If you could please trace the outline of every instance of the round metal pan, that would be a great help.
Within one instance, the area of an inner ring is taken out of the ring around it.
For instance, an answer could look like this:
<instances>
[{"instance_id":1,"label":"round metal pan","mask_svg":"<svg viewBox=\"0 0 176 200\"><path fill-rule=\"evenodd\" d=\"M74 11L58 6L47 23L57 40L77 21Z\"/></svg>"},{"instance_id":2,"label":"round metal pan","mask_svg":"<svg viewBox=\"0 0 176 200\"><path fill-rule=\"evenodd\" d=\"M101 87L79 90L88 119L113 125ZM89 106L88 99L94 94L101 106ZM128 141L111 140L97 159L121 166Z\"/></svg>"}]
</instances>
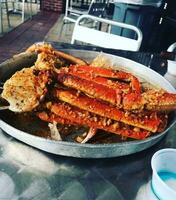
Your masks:
<instances>
[{"instance_id":1,"label":"round metal pan","mask_svg":"<svg viewBox=\"0 0 176 200\"><path fill-rule=\"evenodd\" d=\"M31 123L25 122L20 122L20 118L17 118L15 114L9 111L0 111L0 126L3 131L15 138L25 143L41 150L55 154L60 155L83 158L101 158L123 156L135 153L141 151L150 147L162 139L169 129L174 125L176 117L175 112L172 113L169 118L169 123L166 130L162 133L151 136L144 140L132 140L122 141L105 144L101 143L102 144L80 144L73 141L72 137L68 136L65 141L57 141L44 137L39 136L34 132L41 132L45 129L47 129L47 123L35 120L30 122ZM108 54L106 54L110 59L116 68L125 70L129 71L145 80L170 92L176 93L176 91L167 80L166 80L160 75L154 71L138 63L128 59ZM10 77L14 72L24 67L31 66L34 62L37 56L33 54L22 54L8 60L0 65L0 80L4 81ZM100 52L87 51L81 50L64 50L71 54L89 61L93 60ZM21 115L22 120L23 115Z\"/></svg>"}]
</instances>

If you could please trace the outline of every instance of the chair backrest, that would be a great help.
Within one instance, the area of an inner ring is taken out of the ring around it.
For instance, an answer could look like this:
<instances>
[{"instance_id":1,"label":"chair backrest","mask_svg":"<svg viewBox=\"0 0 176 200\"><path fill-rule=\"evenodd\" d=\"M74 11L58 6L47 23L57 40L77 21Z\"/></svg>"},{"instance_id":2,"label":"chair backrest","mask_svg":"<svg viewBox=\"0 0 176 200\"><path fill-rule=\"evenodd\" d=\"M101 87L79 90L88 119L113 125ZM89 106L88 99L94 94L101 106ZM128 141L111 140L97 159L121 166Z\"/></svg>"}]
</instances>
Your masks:
<instances>
[{"instance_id":1,"label":"chair backrest","mask_svg":"<svg viewBox=\"0 0 176 200\"><path fill-rule=\"evenodd\" d=\"M92 4L89 9L88 14L89 15L91 15L99 17L103 17L105 13L105 11L107 4L106 2L92 2Z\"/></svg>"},{"instance_id":2,"label":"chair backrest","mask_svg":"<svg viewBox=\"0 0 176 200\"><path fill-rule=\"evenodd\" d=\"M176 50L176 42L172 44L168 47L167 51L170 52L174 52L172 51Z\"/></svg>"},{"instance_id":3,"label":"chair backrest","mask_svg":"<svg viewBox=\"0 0 176 200\"><path fill-rule=\"evenodd\" d=\"M77 20L74 27L71 43L74 45L75 41L80 41L85 43L94 45L102 47L109 48L127 50L135 51L139 50L142 40L142 32L136 27L132 25L127 24L114 21L101 18L93 16L87 15L81 15ZM137 36L137 39L133 39L127 38L123 36L116 35L98 30L85 26L83 26L82 22L80 25L80 22L84 19L90 19L97 22L104 23L108 25L118 26L120 27L129 29L135 31Z\"/></svg>"},{"instance_id":4,"label":"chair backrest","mask_svg":"<svg viewBox=\"0 0 176 200\"><path fill-rule=\"evenodd\" d=\"M88 14L89 11L92 5L95 0L79 0L75 1L71 0L66 0L65 11L65 16L69 16L67 15L71 14L79 16L83 14Z\"/></svg>"}]
</instances>

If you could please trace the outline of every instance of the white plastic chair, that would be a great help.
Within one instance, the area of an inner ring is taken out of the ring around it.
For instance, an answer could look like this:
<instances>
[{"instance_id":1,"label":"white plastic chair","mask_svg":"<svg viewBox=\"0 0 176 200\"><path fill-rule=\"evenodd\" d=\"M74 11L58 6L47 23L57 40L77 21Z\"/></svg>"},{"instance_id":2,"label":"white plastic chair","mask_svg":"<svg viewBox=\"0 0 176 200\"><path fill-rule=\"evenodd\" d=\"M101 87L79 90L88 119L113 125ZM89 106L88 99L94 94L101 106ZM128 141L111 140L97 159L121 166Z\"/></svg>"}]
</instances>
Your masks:
<instances>
[{"instance_id":1,"label":"white plastic chair","mask_svg":"<svg viewBox=\"0 0 176 200\"><path fill-rule=\"evenodd\" d=\"M85 14L89 14L88 13L92 5L95 0L91 0L87 10L85 9L79 8L75 8L73 5L73 0L66 0L65 15L63 19L63 21L66 21L75 22L78 16Z\"/></svg>"},{"instance_id":2,"label":"white plastic chair","mask_svg":"<svg viewBox=\"0 0 176 200\"><path fill-rule=\"evenodd\" d=\"M73 5L73 1L71 0L66 0L65 11L65 15L63 19L63 24L67 21L74 23L75 23L77 19L80 15L87 14L88 14L89 9L92 4L92 2L95 0L91 0L91 2L88 9L87 10L79 8L74 8Z\"/></svg>"},{"instance_id":3,"label":"white plastic chair","mask_svg":"<svg viewBox=\"0 0 176 200\"><path fill-rule=\"evenodd\" d=\"M66 6L65 15L63 19L63 22L68 21L75 23L79 16L84 15L90 15L102 17L103 13L105 12L105 8L107 4L107 1L106 0L104 1L100 0L98 3L96 0L91 0L89 6L87 10L83 9L74 8L71 4L69 7L69 1L71 0L67 0L66 2ZM71 1L72 3L72 0Z\"/></svg>"},{"instance_id":4,"label":"white plastic chair","mask_svg":"<svg viewBox=\"0 0 176 200\"><path fill-rule=\"evenodd\" d=\"M168 73L174 75L176 78L176 61L174 60L167 60L168 64L167 71ZM170 52L174 52L175 49L176 51L176 42L172 44L168 47L167 51Z\"/></svg>"},{"instance_id":5,"label":"white plastic chair","mask_svg":"<svg viewBox=\"0 0 176 200\"><path fill-rule=\"evenodd\" d=\"M167 60L168 63L167 70L166 74L164 76L176 89L176 61L174 60ZM172 44L168 47L167 51L170 52L174 52L176 49L176 42Z\"/></svg>"},{"instance_id":6,"label":"white plastic chair","mask_svg":"<svg viewBox=\"0 0 176 200\"><path fill-rule=\"evenodd\" d=\"M136 27L135 26L123 23L105 19L88 15L81 15L77 20L74 27L71 43L74 45L75 41L80 41L85 43L94 45L106 48L119 49L125 50L138 51L141 45L142 40L143 36L141 30ZM104 32L100 30L95 29L85 26L81 23L80 22L85 19L90 19L97 22L104 23L111 26L111 25L120 27L128 29L135 31L136 35L137 35L137 39L125 38L127 37L112 34L108 32Z\"/></svg>"},{"instance_id":7,"label":"white plastic chair","mask_svg":"<svg viewBox=\"0 0 176 200\"><path fill-rule=\"evenodd\" d=\"M84 15L86 14L100 17L104 17L105 11L107 5L107 1L103 2L96 2L96 0L92 0L88 10L87 11L74 13L68 11L68 9L66 9L65 16L64 16L62 25L60 29L60 36L61 36L63 29L64 26L68 21L72 23L76 23L76 22L79 17L79 16ZM67 5L66 6L67 8ZM95 27L95 24L94 25Z\"/></svg>"},{"instance_id":8,"label":"white plastic chair","mask_svg":"<svg viewBox=\"0 0 176 200\"><path fill-rule=\"evenodd\" d=\"M12 13L17 13L21 14L21 16L22 24L25 20L25 13L26 15L25 10L25 6L27 6L27 9L29 13L31 19L32 17L32 0L22 0L21 2L18 0L11 0L13 7Z\"/></svg>"},{"instance_id":9,"label":"white plastic chair","mask_svg":"<svg viewBox=\"0 0 176 200\"><path fill-rule=\"evenodd\" d=\"M173 52L176 48L176 42L172 44L168 47L167 51L169 52Z\"/></svg>"}]
</instances>

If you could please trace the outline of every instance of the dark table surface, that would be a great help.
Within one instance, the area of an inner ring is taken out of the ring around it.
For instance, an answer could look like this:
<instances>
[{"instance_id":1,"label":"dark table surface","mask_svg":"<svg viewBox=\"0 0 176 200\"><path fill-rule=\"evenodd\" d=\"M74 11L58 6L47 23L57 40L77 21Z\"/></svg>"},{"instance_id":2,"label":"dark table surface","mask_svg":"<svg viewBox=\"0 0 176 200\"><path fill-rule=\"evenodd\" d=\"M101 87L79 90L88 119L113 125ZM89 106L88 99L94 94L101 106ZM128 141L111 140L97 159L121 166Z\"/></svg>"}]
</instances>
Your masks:
<instances>
[{"instance_id":1,"label":"dark table surface","mask_svg":"<svg viewBox=\"0 0 176 200\"><path fill-rule=\"evenodd\" d=\"M58 156L38 150L20 142L9 136L1 130L0 133L0 199L25 199L48 200L94 200L92 199L101 200L148 200L157 199L152 192L150 185L151 177L152 173L151 168L151 156L158 150L164 148L176 148L176 126L173 126L163 139L158 143L150 148L141 152L126 156L114 158L92 159L84 159ZM125 57L139 62L155 70L163 75L166 71L166 61L160 58L158 54L126 51L114 50L73 45L55 43L54 45L60 49L76 48L81 49L102 51Z\"/></svg>"}]
</instances>

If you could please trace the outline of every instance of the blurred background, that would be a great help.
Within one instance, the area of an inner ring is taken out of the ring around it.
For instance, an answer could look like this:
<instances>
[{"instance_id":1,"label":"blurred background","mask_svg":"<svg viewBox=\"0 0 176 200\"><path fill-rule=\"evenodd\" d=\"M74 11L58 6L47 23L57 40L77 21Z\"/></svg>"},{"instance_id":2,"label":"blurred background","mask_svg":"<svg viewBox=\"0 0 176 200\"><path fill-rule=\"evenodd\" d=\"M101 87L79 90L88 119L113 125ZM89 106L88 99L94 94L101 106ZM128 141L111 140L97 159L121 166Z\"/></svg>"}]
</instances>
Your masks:
<instances>
[{"instance_id":1,"label":"blurred background","mask_svg":"<svg viewBox=\"0 0 176 200\"><path fill-rule=\"evenodd\" d=\"M21 43L35 42L43 40L49 41L70 43L74 26L74 24L69 21L65 22L65 16L70 12L69 8L74 9L86 10L89 9L92 2L91 0L0 0L0 50L6 42L6 45L12 42L12 39L17 40L25 37L25 32L28 32L28 37L24 39L21 39ZM143 32L143 38L140 50L145 51L154 51L159 52L167 49L170 45L176 41L176 0L98 0L94 0L94 2L100 2L105 4L105 9L101 17L137 26ZM116 28L112 26L110 32L114 34L121 35L131 38L135 38L136 36L133 32L120 28ZM94 15L94 11L88 14ZM35 38L36 33L38 36ZM44 27L45 31L43 32Z\"/></svg>"}]
</instances>

